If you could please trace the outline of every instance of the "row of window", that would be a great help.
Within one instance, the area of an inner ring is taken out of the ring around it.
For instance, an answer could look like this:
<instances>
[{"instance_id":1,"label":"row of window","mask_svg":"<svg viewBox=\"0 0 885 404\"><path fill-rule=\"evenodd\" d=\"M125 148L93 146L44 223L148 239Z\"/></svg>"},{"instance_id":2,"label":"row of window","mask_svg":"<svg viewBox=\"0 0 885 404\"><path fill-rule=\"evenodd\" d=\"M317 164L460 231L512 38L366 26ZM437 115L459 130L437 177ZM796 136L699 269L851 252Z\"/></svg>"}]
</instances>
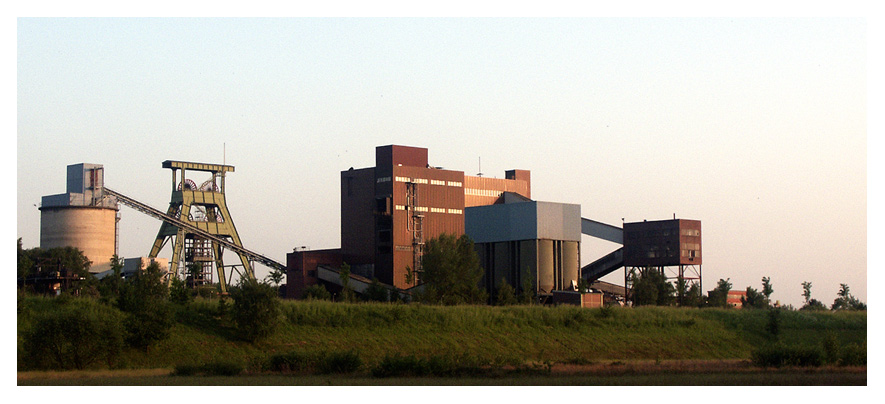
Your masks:
<instances>
[{"instance_id":1,"label":"row of window","mask_svg":"<svg viewBox=\"0 0 885 404\"><path fill-rule=\"evenodd\" d=\"M402 182L406 183L411 182L418 184L428 184L432 185L445 186L462 187L463 183L459 181L448 181L431 179L431 180L420 178L410 179L412 178L406 177L397 176L393 178L397 182ZM392 177L380 177L376 181L377 183L390 182Z\"/></svg>"},{"instance_id":2,"label":"row of window","mask_svg":"<svg viewBox=\"0 0 885 404\"><path fill-rule=\"evenodd\" d=\"M419 212L441 213L456 214L463 214L463 209L457 209L447 208L423 207L419 206L414 209ZM396 205L394 209L402 211L407 209L404 205Z\"/></svg>"},{"instance_id":3,"label":"row of window","mask_svg":"<svg viewBox=\"0 0 885 404\"><path fill-rule=\"evenodd\" d=\"M662 230L651 230L644 232L638 231L634 231L626 232L626 238L632 240L638 239L644 237L650 238L654 238L664 236L666 237L671 235L671 229L664 229ZM681 236L700 236L700 231L693 229L681 229ZM674 236L676 229L673 229Z\"/></svg>"},{"instance_id":4,"label":"row of window","mask_svg":"<svg viewBox=\"0 0 885 404\"><path fill-rule=\"evenodd\" d=\"M647 254L649 258L654 258L675 257L674 251L649 251ZM681 257L686 257L693 258L700 257L700 251L694 250L687 250L683 249L681 252Z\"/></svg>"},{"instance_id":5,"label":"row of window","mask_svg":"<svg viewBox=\"0 0 885 404\"><path fill-rule=\"evenodd\" d=\"M504 193L501 191L495 190L481 189L477 189L465 188L465 195L477 196L492 197L499 197Z\"/></svg>"}]
</instances>

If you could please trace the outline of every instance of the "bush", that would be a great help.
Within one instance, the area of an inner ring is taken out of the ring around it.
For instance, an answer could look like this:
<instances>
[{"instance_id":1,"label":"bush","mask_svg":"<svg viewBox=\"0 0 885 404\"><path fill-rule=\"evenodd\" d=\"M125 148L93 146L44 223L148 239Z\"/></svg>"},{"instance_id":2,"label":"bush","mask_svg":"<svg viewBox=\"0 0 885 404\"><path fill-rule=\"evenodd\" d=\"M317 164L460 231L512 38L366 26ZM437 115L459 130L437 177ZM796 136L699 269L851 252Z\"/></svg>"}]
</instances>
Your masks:
<instances>
[{"instance_id":1,"label":"bush","mask_svg":"<svg viewBox=\"0 0 885 404\"><path fill-rule=\"evenodd\" d=\"M239 285L231 290L230 294L233 300L232 315L239 337L249 342L253 342L271 335L276 329L279 323L280 305L276 289L267 284L249 280L241 279Z\"/></svg>"},{"instance_id":2,"label":"bush","mask_svg":"<svg viewBox=\"0 0 885 404\"><path fill-rule=\"evenodd\" d=\"M372 370L372 375L377 378L394 377L419 377L424 376L453 377L482 374L484 365L475 359L470 359L466 356L448 356L440 355L432 356L426 359L418 358L412 355L406 356L393 356L387 355Z\"/></svg>"},{"instance_id":3,"label":"bush","mask_svg":"<svg viewBox=\"0 0 885 404\"><path fill-rule=\"evenodd\" d=\"M316 358L306 353L292 352L288 353L272 355L268 361L268 370L276 372L301 372L312 371L315 367L317 362Z\"/></svg>"},{"instance_id":4,"label":"bush","mask_svg":"<svg viewBox=\"0 0 885 404\"><path fill-rule=\"evenodd\" d=\"M841 351L839 362L841 366L867 366L866 343L860 345L852 343L844 347Z\"/></svg>"},{"instance_id":5,"label":"bush","mask_svg":"<svg viewBox=\"0 0 885 404\"><path fill-rule=\"evenodd\" d=\"M358 354L354 351L349 351L345 352L336 352L325 354L318 363L317 370L321 373L325 374L332 373L350 373L358 371L362 365L362 361Z\"/></svg>"},{"instance_id":6,"label":"bush","mask_svg":"<svg viewBox=\"0 0 885 404\"><path fill-rule=\"evenodd\" d=\"M389 302L389 294L387 288L384 287L377 278L373 278L370 284L363 295L363 299L370 302Z\"/></svg>"},{"instance_id":7,"label":"bush","mask_svg":"<svg viewBox=\"0 0 885 404\"><path fill-rule=\"evenodd\" d=\"M310 286L306 288L302 296L303 299L312 300L331 300L331 295L328 291L323 285L319 284L315 284Z\"/></svg>"},{"instance_id":8,"label":"bush","mask_svg":"<svg viewBox=\"0 0 885 404\"><path fill-rule=\"evenodd\" d=\"M408 356L393 356L387 355L372 370L372 375L378 378L412 376L424 376L429 374L429 367L421 360L412 355Z\"/></svg>"},{"instance_id":9,"label":"bush","mask_svg":"<svg viewBox=\"0 0 885 404\"><path fill-rule=\"evenodd\" d=\"M124 337L121 312L90 299L72 299L55 303L52 309L36 313L31 327L22 333L23 345L23 362L27 368L38 369L84 369L100 363L113 367L122 350Z\"/></svg>"},{"instance_id":10,"label":"bush","mask_svg":"<svg viewBox=\"0 0 885 404\"><path fill-rule=\"evenodd\" d=\"M203 365L183 364L176 365L172 374L174 376L192 376L196 375L213 376L236 376L243 372L244 368L241 364L235 362L221 361L219 362L211 362Z\"/></svg>"},{"instance_id":11,"label":"bush","mask_svg":"<svg viewBox=\"0 0 885 404\"><path fill-rule=\"evenodd\" d=\"M152 344L167 338L174 323L173 309L168 299L169 292L164 282L158 264L152 262L148 267L137 272L135 277L124 282L120 287L120 294L117 300L117 307L125 313L124 325L127 332L126 340L129 345L136 348L146 349Z\"/></svg>"},{"instance_id":12,"label":"bush","mask_svg":"<svg viewBox=\"0 0 885 404\"><path fill-rule=\"evenodd\" d=\"M821 366L823 363L823 354L817 347L797 346L787 346L778 344L776 345L770 345L759 349L753 353L752 358L753 363L762 367L777 367L788 366L811 367Z\"/></svg>"}]
</instances>

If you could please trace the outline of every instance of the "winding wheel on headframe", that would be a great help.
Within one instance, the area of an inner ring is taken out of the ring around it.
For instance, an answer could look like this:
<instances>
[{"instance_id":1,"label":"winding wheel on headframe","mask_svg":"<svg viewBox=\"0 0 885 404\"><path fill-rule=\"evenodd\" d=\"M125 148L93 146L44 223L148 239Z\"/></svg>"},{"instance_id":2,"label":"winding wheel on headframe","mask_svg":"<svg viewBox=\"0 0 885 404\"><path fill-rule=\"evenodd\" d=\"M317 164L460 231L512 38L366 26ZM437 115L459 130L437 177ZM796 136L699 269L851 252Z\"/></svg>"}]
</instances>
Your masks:
<instances>
[{"instance_id":1,"label":"winding wheel on headframe","mask_svg":"<svg viewBox=\"0 0 885 404\"><path fill-rule=\"evenodd\" d=\"M171 168L173 189L167 215L188 223L218 238L224 239L238 246L243 247L225 202L225 173L234 171L234 166L174 161L167 161L162 162L164 168ZM193 285L208 284L213 283L213 265L223 292L226 290L234 271L239 271L240 275L251 279L255 277L251 263L245 254L237 252L241 263L241 271L237 265L231 265L231 277L227 276L223 260L223 245L202 235L191 232L186 229L164 221L161 226L148 257L156 257L168 241L173 243L173 253L170 262L170 272L169 281L183 270L189 283ZM191 171L210 173L210 177L199 186L186 175ZM180 181L177 174L181 170Z\"/></svg>"}]
</instances>

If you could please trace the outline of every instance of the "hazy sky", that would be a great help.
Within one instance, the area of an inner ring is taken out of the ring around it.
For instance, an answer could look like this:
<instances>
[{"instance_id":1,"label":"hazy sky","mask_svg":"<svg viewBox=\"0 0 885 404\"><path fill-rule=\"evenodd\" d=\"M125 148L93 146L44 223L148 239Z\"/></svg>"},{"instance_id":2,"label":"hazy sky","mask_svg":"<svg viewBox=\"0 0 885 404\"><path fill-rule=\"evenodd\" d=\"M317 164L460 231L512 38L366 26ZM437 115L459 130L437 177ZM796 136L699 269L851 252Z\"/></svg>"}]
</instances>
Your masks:
<instances>
[{"instance_id":1,"label":"hazy sky","mask_svg":"<svg viewBox=\"0 0 885 404\"><path fill-rule=\"evenodd\" d=\"M607 223L678 218L702 220L704 291L712 289L719 278L729 278L736 289L761 288L761 277L771 276L775 300L801 306L801 281L813 282L812 296L829 305L844 282L859 299L867 302L867 21L863 19L655 18L573 19L17 19L17 233L26 248L39 246L40 196L65 192L65 166L82 162L104 164L107 186L164 211L170 201L171 175L160 163L167 159L230 164L237 169L227 177L227 202L244 246L283 262L293 247L336 248L340 246L339 171L373 166L375 145L401 144L428 148L431 164L475 174L481 157L483 174L503 177L505 169L531 169L534 200L581 204L583 216ZM147 255L161 222L123 206L120 227L120 255L132 257ZM581 259L585 265L617 247L585 236ZM622 270L604 279L623 284Z\"/></svg>"}]
</instances>

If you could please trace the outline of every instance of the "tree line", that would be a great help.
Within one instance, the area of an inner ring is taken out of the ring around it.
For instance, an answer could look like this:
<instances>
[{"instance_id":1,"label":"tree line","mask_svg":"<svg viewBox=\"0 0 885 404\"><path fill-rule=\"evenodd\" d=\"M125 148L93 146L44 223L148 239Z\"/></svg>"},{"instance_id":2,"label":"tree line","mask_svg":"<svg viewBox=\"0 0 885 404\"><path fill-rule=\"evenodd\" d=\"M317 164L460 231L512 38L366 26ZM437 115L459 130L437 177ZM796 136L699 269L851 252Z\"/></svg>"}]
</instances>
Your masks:
<instances>
[{"instance_id":1,"label":"tree line","mask_svg":"<svg viewBox=\"0 0 885 404\"><path fill-rule=\"evenodd\" d=\"M167 287L166 274L156 262L138 270L131 276L123 277L123 259L115 256L110 259L111 273L99 279L88 272L91 262L76 248L38 249L22 250L20 238L18 244L18 269L20 279L27 279L48 268L63 268L81 279L70 288L62 291L56 298L43 301L27 298L37 292L30 283L20 283L18 306L18 314L27 320L18 324L21 341L19 356L27 369L81 369L105 362L111 368L123 349L138 349L147 351L159 342L168 338L178 314L187 311L187 305L201 292L175 276ZM278 287L271 285L274 277L269 277L264 282L242 278L219 303L218 319L231 324L236 338L252 343L273 333L279 322L280 304Z\"/></svg>"},{"instance_id":2,"label":"tree line","mask_svg":"<svg viewBox=\"0 0 885 404\"><path fill-rule=\"evenodd\" d=\"M647 268L632 275L630 292L634 306L649 306L647 305L694 307L729 307L727 299L732 287L730 279L720 279L715 288L707 292L707 296L703 296L697 283L686 285L685 279L678 279L675 285L668 280L661 271L655 268ZM741 308L762 309L774 307L770 297L774 290L769 277L762 277L761 289L757 289L751 286L747 287L741 301ZM849 285L842 283L834 301L829 310L866 310L866 305L850 293ZM798 310L828 310L826 305L818 300L811 298L811 282L802 282L804 304Z\"/></svg>"}]
</instances>

